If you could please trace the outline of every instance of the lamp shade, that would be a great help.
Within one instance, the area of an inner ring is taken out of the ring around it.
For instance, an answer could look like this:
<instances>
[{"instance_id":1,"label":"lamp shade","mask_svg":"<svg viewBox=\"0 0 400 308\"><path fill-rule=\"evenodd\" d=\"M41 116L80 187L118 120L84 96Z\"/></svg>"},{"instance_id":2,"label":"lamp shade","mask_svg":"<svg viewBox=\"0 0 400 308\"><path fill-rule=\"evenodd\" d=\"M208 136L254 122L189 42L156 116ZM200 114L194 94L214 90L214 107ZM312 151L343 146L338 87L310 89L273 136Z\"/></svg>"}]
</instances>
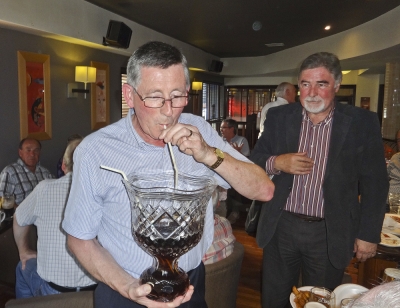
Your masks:
<instances>
[{"instance_id":1,"label":"lamp shade","mask_svg":"<svg viewBox=\"0 0 400 308\"><path fill-rule=\"evenodd\" d=\"M202 90L202 82L193 81L192 84L192 89L193 91Z\"/></svg>"},{"instance_id":2,"label":"lamp shade","mask_svg":"<svg viewBox=\"0 0 400 308\"><path fill-rule=\"evenodd\" d=\"M94 83L96 80L96 68L94 67L80 66L76 66L75 69L75 81L77 82L90 83Z\"/></svg>"}]
</instances>

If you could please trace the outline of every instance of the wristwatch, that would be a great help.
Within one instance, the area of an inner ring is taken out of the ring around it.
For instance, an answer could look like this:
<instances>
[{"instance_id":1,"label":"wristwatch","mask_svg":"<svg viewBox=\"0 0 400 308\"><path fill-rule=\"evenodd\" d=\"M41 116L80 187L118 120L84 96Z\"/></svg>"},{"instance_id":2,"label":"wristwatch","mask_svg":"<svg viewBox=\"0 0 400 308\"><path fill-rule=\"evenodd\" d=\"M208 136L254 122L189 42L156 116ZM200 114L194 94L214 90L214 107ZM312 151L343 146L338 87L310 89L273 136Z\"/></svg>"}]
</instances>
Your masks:
<instances>
[{"instance_id":1,"label":"wristwatch","mask_svg":"<svg viewBox=\"0 0 400 308\"><path fill-rule=\"evenodd\" d=\"M210 165L210 169L215 169L223 162L224 158L224 152L223 152L219 149L218 148L214 148L214 153L215 153L217 157L217 161L211 166Z\"/></svg>"}]
</instances>

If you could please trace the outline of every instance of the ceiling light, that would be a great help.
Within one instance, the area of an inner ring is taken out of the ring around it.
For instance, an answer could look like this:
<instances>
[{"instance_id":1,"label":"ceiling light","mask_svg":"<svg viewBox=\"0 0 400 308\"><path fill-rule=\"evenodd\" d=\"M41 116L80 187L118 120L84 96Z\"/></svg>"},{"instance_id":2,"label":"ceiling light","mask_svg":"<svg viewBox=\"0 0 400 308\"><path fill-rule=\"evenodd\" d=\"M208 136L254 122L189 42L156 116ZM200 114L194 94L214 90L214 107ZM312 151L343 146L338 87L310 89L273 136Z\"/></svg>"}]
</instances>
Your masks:
<instances>
[{"instance_id":1,"label":"ceiling light","mask_svg":"<svg viewBox=\"0 0 400 308\"><path fill-rule=\"evenodd\" d=\"M262 23L259 21L255 21L252 25L252 29L255 31L259 31L262 27Z\"/></svg>"},{"instance_id":2,"label":"ceiling light","mask_svg":"<svg viewBox=\"0 0 400 308\"><path fill-rule=\"evenodd\" d=\"M324 29L326 30L330 30L331 28L330 24L329 26L328 24L327 27L326 25Z\"/></svg>"},{"instance_id":3,"label":"ceiling light","mask_svg":"<svg viewBox=\"0 0 400 308\"><path fill-rule=\"evenodd\" d=\"M342 71L342 73L343 75L347 74L351 72L351 70L346 70Z\"/></svg>"},{"instance_id":4,"label":"ceiling light","mask_svg":"<svg viewBox=\"0 0 400 308\"><path fill-rule=\"evenodd\" d=\"M284 46L284 43L269 43L265 44L267 47L280 47Z\"/></svg>"}]
</instances>

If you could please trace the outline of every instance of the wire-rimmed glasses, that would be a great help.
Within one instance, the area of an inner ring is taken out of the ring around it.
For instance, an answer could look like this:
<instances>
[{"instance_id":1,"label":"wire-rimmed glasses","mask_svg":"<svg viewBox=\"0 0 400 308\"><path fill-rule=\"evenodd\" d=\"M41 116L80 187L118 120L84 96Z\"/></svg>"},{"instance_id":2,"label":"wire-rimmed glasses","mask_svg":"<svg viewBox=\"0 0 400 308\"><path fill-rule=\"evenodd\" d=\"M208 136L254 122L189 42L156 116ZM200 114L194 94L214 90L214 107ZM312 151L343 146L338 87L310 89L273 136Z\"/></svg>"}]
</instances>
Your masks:
<instances>
[{"instance_id":1,"label":"wire-rimmed glasses","mask_svg":"<svg viewBox=\"0 0 400 308\"><path fill-rule=\"evenodd\" d=\"M171 103L171 107L174 108L180 108L186 106L190 97L189 95L183 96L175 96L169 99L168 99L161 97L151 96L153 97L142 97L137 91L134 87L132 87L135 92L138 96L144 103L145 106L149 108L160 108L164 105L166 101L170 101Z\"/></svg>"}]
</instances>

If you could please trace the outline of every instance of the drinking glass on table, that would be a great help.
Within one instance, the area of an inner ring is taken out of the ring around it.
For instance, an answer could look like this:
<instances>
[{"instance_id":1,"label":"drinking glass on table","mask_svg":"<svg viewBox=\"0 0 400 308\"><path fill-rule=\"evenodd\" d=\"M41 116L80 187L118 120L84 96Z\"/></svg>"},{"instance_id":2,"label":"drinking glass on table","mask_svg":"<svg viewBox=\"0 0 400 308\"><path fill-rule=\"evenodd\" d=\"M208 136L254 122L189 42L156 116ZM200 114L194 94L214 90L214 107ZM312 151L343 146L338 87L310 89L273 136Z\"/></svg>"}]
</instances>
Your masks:
<instances>
[{"instance_id":1,"label":"drinking glass on table","mask_svg":"<svg viewBox=\"0 0 400 308\"><path fill-rule=\"evenodd\" d=\"M383 282L390 282L396 280L400 280L400 269L396 268L386 268L384 271L383 278Z\"/></svg>"},{"instance_id":2,"label":"drinking glass on table","mask_svg":"<svg viewBox=\"0 0 400 308\"><path fill-rule=\"evenodd\" d=\"M400 214L400 194L393 193L389 193L389 198L388 196L390 208L390 213L395 214Z\"/></svg>"},{"instance_id":3,"label":"drinking glass on table","mask_svg":"<svg viewBox=\"0 0 400 308\"><path fill-rule=\"evenodd\" d=\"M341 306L339 307L343 308L347 308L352 307L350 306L354 303L355 299L353 298L345 298L341 300Z\"/></svg>"},{"instance_id":4,"label":"drinking glass on table","mask_svg":"<svg viewBox=\"0 0 400 308\"><path fill-rule=\"evenodd\" d=\"M6 213L5 215L4 211L0 210L0 226L3 221L4 221Z\"/></svg>"},{"instance_id":5,"label":"drinking glass on table","mask_svg":"<svg viewBox=\"0 0 400 308\"><path fill-rule=\"evenodd\" d=\"M326 288L322 287L315 287L311 289L310 300L312 302L317 302L322 304L326 307L331 308L335 308L336 306L335 297L335 293L332 291Z\"/></svg>"},{"instance_id":6,"label":"drinking glass on table","mask_svg":"<svg viewBox=\"0 0 400 308\"><path fill-rule=\"evenodd\" d=\"M13 194L4 193L3 197L2 198L2 209L6 214L6 219L9 218L13 217L14 211L14 209L15 199Z\"/></svg>"},{"instance_id":7,"label":"drinking glass on table","mask_svg":"<svg viewBox=\"0 0 400 308\"><path fill-rule=\"evenodd\" d=\"M385 218L385 223L386 227L390 230L393 230L396 224L396 222L389 214L389 217Z\"/></svg>"},{"instance_id":8,"label":"drinking glass on table","mask_svg":"<svg viewBox=\"0 0 400 308\"><path fill-rule=\"evenodd\" d=\"M324 308L327 307L322 304L317 302L309 302L305 304L304 308Z\"/></svg>"}]
</instances>

